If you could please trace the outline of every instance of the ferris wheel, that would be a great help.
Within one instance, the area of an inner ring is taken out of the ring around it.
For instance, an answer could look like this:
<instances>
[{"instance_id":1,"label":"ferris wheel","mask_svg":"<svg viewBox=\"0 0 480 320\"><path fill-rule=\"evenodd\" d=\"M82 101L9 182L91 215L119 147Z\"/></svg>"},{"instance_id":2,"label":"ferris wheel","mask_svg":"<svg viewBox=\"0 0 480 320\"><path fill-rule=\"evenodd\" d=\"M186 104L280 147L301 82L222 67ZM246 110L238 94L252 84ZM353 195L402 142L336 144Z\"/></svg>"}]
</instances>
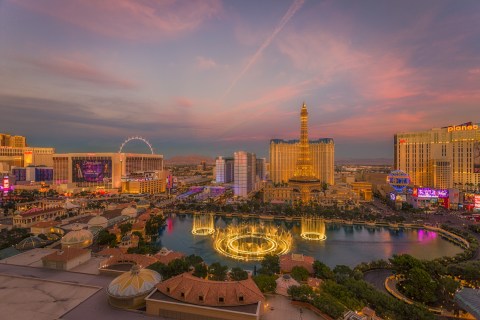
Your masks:
<instances>
[{"instance_id":1,"label":"ferris wheel","mask_svg":"<svg viewBox=\"0 0 480 320\"><path fill-rule=\"evenodd\" d=\"M124 141L120 147L119 152L120 153L122 153L122 151L125 145L131 141L133 140L137 140L142 141L147 145L151 152L151 154L154 154L154 151L152 146L148 140L140 136L135 136L133 137L129 137Z\"/></svg>"}]
</instances>

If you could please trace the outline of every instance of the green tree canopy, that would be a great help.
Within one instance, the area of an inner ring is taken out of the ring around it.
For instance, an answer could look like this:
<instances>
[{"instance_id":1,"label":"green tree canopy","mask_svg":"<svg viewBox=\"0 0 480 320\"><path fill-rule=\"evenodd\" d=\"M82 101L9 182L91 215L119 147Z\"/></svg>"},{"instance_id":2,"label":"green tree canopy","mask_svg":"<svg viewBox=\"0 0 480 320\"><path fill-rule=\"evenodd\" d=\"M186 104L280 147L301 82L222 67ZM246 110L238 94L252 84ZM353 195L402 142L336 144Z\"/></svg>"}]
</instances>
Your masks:
<instances>
[{"instance_id":1,"label":"green tree canopy","mask_svg":"<svg viewBox=\"0 0 480 320\"><path fill-rule=\"evenodd\" d=\"M210 280L221 281L225 281L227 276L228 266L220 264L219 262L215 262L210 265L208 269L209 277Z\"/></svg>"},{"instance_id":2,"label":"green tree canopy","mask_svg":"<svg viewBox=\"0 0 480 320\"><path fill-rule=\"evenodd\" d=\"M308 278L310 274L309 273L307 269L301 266L295 266L292 268L291 275L292 277L299 282L303 281L307 281Z\"/></svg>"},{"instance_id":3,"label":"green tree canopy","mask_svg":"<svg viewBox=\"0 0 480 320\"><path fill-rule=\"evenodd\" d=\"M248 279L248 272L239 267L233 267L231 270L230 274L230 278L235 281L245 280Z\"/></svg>"},{"instance_id":4,"label":"green tree canopy","mask_svg":"<svg viewBox=\"0 0 480 320\"><path fill-rule=\"evenodd\" d=\"M279 256L277 255L271 254L267 254L263 259L261 262L261 267L259 271L260 275L261 274L271 275L280 273L280 263Z\"/></svg>"}]
</instances>

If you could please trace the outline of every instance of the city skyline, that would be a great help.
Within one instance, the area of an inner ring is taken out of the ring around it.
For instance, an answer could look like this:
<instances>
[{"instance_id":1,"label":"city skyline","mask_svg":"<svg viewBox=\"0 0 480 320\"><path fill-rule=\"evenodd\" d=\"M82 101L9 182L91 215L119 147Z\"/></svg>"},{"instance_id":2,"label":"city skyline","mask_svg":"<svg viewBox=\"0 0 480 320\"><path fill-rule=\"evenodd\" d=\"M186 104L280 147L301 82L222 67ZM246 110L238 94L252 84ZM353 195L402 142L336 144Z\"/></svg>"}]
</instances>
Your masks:
<instances>
[{"instance_id":1,"label":"city skyline","mask_svg":"<svg viewBox=\"0 0 480 320\"><path fill-rule=\"evenodd\" d=\"M200 154L212 157L242 150L255 153L260 157L267 157L270 138L298 139L298 108L304 100L312 114L309 127L311 139L334 138L336 146L336 158L393 158L393 135L398 132L417 131L480 120L479 104L480 64L480 3L476 1L437 1L409 2L286 1L242 2L200 1L194 2L68 1L5 0L0 5L0 51L0 126L3 132L25 136L31 146L54 146L58 152L115 152L128 136L143 136L152 143L156 152L167 156Z\"/></svg>"}]
</instances>

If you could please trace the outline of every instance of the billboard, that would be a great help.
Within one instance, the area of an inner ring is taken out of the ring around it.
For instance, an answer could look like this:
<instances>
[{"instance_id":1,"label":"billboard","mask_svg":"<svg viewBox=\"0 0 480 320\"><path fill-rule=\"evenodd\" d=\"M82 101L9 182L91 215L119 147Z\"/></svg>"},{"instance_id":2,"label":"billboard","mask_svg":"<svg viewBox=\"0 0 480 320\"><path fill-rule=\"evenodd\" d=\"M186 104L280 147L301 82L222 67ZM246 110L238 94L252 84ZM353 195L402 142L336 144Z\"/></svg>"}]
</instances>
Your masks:
<instances>
[{"instance_id":1,"label":"billboard","mask_svg":"<svg viewBox=\"0 0 480 320\"><path fill-rule=\"evenodd\" d=\"M413 196L415 197L422 198L448 198L449 196L449 191L445 189L440 189L420 188L414 188L413 192Z\"/></svg>"},{"instance_id":2,"label":"billboard","mask_svg":"<svg viewBox=\"0 0 480 320\"><path fill-rule=\"evenodd\" d=\"M475 141L473 147L473 157L474 173L480 173L480 141Z\"/></svg>"},{"instance_id":3,"label":"billboard","mask_svg":"<svg viewBox=\"0 0 480 320\"><path fill-rule=\"evenodd\" d=\"M87 159L83 160L72 160L72 182L111 182L112 174L112 160L98 160Z\"/></svg>"}]
</instances>

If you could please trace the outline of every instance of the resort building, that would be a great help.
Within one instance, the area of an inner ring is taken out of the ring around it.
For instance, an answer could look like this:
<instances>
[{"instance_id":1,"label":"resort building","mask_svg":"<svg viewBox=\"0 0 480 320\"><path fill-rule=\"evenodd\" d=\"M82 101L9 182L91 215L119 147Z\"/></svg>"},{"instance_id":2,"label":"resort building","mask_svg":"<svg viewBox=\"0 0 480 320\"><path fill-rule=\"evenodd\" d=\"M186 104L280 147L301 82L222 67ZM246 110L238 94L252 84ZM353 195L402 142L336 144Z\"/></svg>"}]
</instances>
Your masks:
<instances>
[{"instance_id":1,"label":"resort building","mask_svg":"<svg viewBox=\"0 0 480 320\"><path fill-rule=\"evenodd\" d=\"M40 208L33 208L27 211L22 212L18 212L14 215L13 220L13 226L16 227L25 228L30 227L35 224L42 221L48 221L55 220L55 218L64 216L67 210L62 207L53 207L51 208L42 209Z\"/></svg>"},{"instance_id":2,"label":"resort building","mask_svg":"<svg viewBox=\"0 0 480 320\"><path fill-rule=\"evenodd\" d=\"M259 320L262 313L265 298L251 278L239 281L212 281L195 277L187 272L164 281L156 285L156 290L151 293L146 299L146 314L174 319L216 320Z\"/></svg>"},{"instance_id":3,"label":"resort building","mask_svg":"<svg viewBox=\"0 0 480 320\"><path fill-rule=\"evenodd\" d=\"M20 147L0 146L0 167L3 167L9 170L13 167L26 167L30 165L39 166L44 165L42 166L53 167L53 155L55 152L55 148L29 147Z\"/></svg>"},{"instance_id":4,"label":"resort building","mask_svg":"<svg viewBox=\"0 0 480 320\"><path fill-rule=\"evenodd\" d=\"M308 137L308 113L306 104L303 103L300 113L300 140L294 143L286 144L281 141L272 140L270 150L270 175L272 183L264 189L264 201L297 202L307 203L310 202L318 202L325 184L334 185L334 176L333 157L334 147L333 140L329 139L327 144L331 147L331 158L327 153L323 153L323 160L315 162L312 160L315 156L318 161L318 155L312 156L312 149ZM322 168L318 167L320 165L324 166Z\"/></svg>"},{"instance_id":5,"label":"resort building","mask_svg":"<svg viewBox=\"0 0 480 320\"><path fill-rule=\"evenodd\" d=\"M292 140L272 139L270 142L270 161L269 178L275 183L286 183L294 174L296 166L300 141L298 140ZM334 151L335 147L333 139L329 138L323 138L315 140L309 140L309 147L314 171L316 178L323 182L334 185Z\"/></svg>"},{"instance_id":6,"label":"resort building","mask_svg":"<svg viewBox=\"0 0 480 320\"><path fill-rule=\"evenodd\" d=\"M0 133L0 146L10 147L15 148L23 148L27 146L26 141L26 137L24 136L18 136L2 133Z\"/></svg>"},{"instance_id":7,"label":"resort building","mask_svg":"<svg viewBox=\"0 0 480 320\"><path fill-rule=\"evenodd\" d=\"M53 157L54 179L54 183L58 185L63 185L74 184L79 187L88 187L92 188L101 187L107 189L120 189L123 182L145 181L144 185L140 183L126 186L126 189L138 190L153 189L158 186L145 182L152 180L163 180L163 184L159 183L159 188L165 185L165 178L163 175L163 155L151 154L113 153L70 153L68 154L55 154ZM144 173L153 173L153 176L144 175Z\"/></svg>"},{"instance_id":8,"label":"resort building","mask_svg":"<svg viewBox=\"0 0 480 320\"><path fill-rule=\"evenodd\" d=\"M464 124L432 129L426 131L397 133L394 137L394 153L395 169L405 171L410 177L411 183L418 186L443 189L454 188L464 189L470 186L478 186L480 182L480 124L470 122Z\"/></svg>"}]
</instances>

